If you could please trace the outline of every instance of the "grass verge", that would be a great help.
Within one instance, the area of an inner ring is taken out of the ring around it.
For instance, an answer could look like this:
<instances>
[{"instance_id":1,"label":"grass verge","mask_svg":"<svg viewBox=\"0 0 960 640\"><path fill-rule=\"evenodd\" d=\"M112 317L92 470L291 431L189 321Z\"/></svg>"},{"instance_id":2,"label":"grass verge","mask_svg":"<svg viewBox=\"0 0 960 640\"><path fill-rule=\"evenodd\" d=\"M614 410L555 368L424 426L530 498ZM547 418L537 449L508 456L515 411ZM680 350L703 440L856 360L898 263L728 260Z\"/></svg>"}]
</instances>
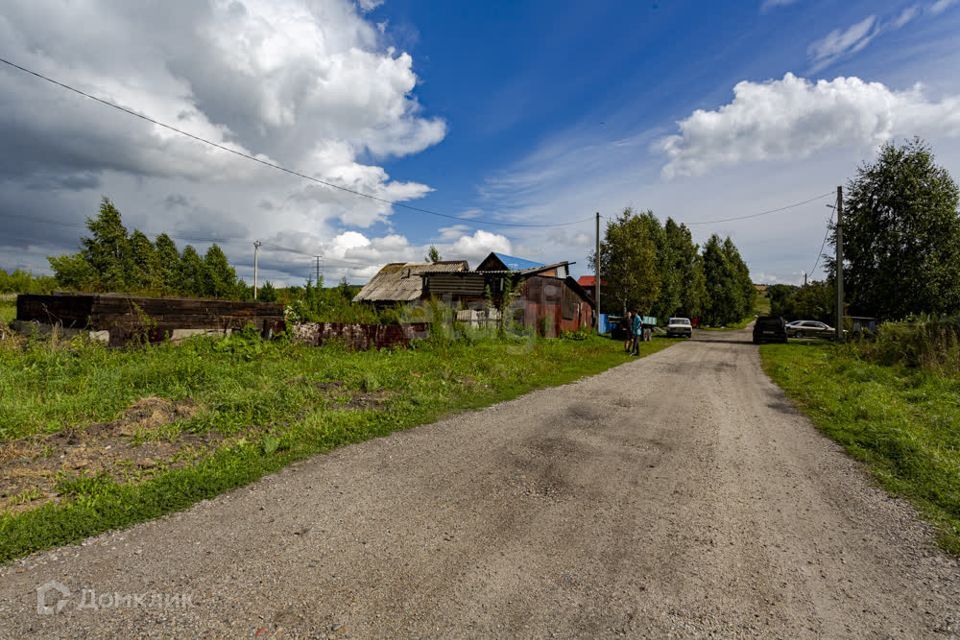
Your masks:
<instances>
[{"instance_id":1,"label":"grass verge","mask_svg":"<svg viewBox=\"0 0 960 640\"><path fill-rule=\"evenodd\" d=\"M708 331L735 331L744 329L751 322L755 319L752 315L736 323L718 327L704 326L699 328Z\"/></svg>"},{"instance_id":2,"label":"grass verge","mask_svg":"<svg viewBox=\"0 0 960 640\"><path fill-rule=\"evenodd\" d=\"M341 446L433 421L449 413L490 405L542 387L566 383L628 361L619 342L592 337L582 340L473 340L394 351L349 352L333 347L316 348L237 336L221 340L194 339L181 346L164 345L118 350L78 341L56 346L41 341L0 347L0 471L22 470L14 480L22 482L0 515L0 562L164 515L255 480L297 460ZM659 339L643 345L643 356L665 348L672 343ZM144 461L139 448L153 446L153 450L175 454ZM82 447L83 461L58 468L60 460L74 460ZM22 485L23 477L35 478L33 487ZM174 407L167 413L153 411L159 406ZM45 480L48 491L38 490L40 479Z\"/></svg>"},{"instance_id":3,"label":"grass verge","mask_svg":"<svg viewBox=\"0 0 960 640\"><path fill-rule=\"evenodd\" d=\"M935 525L941 547L960 555L960 379L932 374L919 369L874 364L859 358L854 348L821 343L762 345L760 352L765 371L823 432L843 446L850 455L861 461L888 491L908 499Z\"/></svg>"},{"instance_id":4,"label":"grass verge","mask_svg":"<svg viewBox=\"0 0 960 640\"><path fill-rule=\"evenodd\" d=\"M0 326L4 326L7 325L15 319L16 315L16 304L15 300L7 300L0 296Z\"/></svg>"}]
</instances>

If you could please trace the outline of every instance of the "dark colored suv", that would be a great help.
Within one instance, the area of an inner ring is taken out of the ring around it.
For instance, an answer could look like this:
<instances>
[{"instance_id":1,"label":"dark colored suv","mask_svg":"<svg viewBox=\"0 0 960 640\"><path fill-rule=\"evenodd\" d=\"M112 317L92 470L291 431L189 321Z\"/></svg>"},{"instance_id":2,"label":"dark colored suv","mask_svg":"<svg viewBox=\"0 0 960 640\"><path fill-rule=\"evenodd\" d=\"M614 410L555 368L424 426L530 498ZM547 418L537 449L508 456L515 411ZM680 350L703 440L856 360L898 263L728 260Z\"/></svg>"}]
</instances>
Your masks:
<instances>
[{"instance_id":1,"label":"dark colored suv","mask_svg":"<svg viewBox=\"0 0 960 640\"><path fill-rule=\"evenodd\" d=\"M782 317L766 316L761 316L756 319L753 330L753 344L760 344L763 342L778 342L787 343L786 323Z\"/></svg>"}]
</instances>

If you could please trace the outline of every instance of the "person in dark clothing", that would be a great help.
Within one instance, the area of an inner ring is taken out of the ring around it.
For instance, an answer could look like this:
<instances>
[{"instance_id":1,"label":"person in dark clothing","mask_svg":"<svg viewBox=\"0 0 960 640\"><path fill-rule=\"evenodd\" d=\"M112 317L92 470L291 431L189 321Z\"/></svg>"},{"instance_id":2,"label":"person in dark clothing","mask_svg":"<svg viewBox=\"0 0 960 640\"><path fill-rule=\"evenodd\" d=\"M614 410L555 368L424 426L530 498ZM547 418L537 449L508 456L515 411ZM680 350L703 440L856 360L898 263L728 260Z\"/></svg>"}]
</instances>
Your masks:
<instances>
[{"instance_id":1,"label":"person in dark clothing","mask_svg":"<svg viewBox=\"0 0 960 640\"><path fill-rule=\"evenodd\" d=\"M639 344L642 338L643 330L642 319L638 312L634 310L631 312L632 318L631 333L633 339L631 355L639 356Z\"/></svg>"}]
</instances>

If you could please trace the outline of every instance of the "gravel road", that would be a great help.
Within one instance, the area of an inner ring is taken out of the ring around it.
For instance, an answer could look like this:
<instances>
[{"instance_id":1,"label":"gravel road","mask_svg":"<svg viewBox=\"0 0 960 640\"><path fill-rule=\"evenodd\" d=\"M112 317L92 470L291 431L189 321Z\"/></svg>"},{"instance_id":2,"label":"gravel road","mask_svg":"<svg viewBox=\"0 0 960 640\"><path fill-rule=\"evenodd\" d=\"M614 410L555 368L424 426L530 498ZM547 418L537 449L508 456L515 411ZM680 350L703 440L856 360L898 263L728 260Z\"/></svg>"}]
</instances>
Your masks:
<instances>
[{"instance_id":1,"label":"gravel road","mask_svg":"<svg viewBox=\"0 0 960 640\"><path fill-rule=\"evenodd\" d=\"M796 412L762 372L747 332L706 335L582 381L313 458L255 484L162 519L73 546L33 556L0 569L0 637L120 638L619 637L949 638L960 635L960 571L956 562L935 549L932 534L909 506L879 491L862 470ZM62 611L39 616L35 588L54 579L71 591Z\"/></svg>"}]
</instances>

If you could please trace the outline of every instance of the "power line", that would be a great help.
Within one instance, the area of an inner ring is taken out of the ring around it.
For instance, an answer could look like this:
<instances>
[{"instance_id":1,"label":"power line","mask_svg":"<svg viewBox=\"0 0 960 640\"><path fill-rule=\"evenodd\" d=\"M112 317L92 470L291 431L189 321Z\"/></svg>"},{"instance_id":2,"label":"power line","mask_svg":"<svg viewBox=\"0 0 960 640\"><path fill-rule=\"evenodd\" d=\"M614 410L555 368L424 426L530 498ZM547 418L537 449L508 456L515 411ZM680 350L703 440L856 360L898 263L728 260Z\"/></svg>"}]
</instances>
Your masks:
<instances>
[{"instance_id":1,"label":"power line","mask_svg":"<svg viewBox=\"0 0 960 640\"><path fill-rule=\"evenodd\" d=\"M830 228L830 224L833 220L833 212L831 212L830 220L829 220L819 253L818 253L816 261L813 267L808 273L813 275L817 267L822 256L826 241L829 235Z\"/></svg>"},{"instance_id":2,"label":"power line","mask_svg":"<svg viewBox=\"0 0 960 640\"><path fill-rule=\"evenodd\" d=\"M799 202L774 209L763 211L758 213L741 216L715 220L692 222L684 223L688 226L725 223L735 221L750 219L773 214L801 206L824 198L833 195L832 191L824 194Z\"/></svg>"},{"instance_id":3,"label":"power line","mask_svg":"<svg viewBox=\"0 0 960 640\"><path fill-rule=\"evenodd\" d=\"M570 226L593 220L592 216L584 219L559 223L546 224L491 221L465 218L398 202L345 187L332 182L326 181L254 156L191 133L105 99L101 98L0 57L1 62L15 69L109 107L218 149L282 172L360 197L416 212L458 221L469 226L485 225L490 226L528 227L537 228Z\"/></svg>"}]
</instances>

